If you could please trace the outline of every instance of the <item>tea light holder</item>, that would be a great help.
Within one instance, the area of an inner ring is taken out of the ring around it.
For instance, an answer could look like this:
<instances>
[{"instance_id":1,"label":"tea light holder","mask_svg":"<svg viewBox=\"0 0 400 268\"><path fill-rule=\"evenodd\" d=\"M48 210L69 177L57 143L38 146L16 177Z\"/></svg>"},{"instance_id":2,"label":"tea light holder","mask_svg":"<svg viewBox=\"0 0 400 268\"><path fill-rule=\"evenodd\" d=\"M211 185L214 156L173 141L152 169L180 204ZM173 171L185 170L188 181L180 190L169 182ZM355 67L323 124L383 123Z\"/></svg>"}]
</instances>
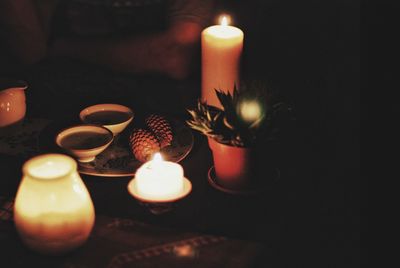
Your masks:
<instances>
[{"instance_id":1,"label":"tea light holder","mask_svg":"<svg viewBox=\"0 0 400 268\"><path fill-rule=\"evenodd\" d=\"M77 164L75 160L68 156L60 154L46 154L36 156L30 159L24 164L22 169L23 173L22 179L17 192L13 209L15 226L22 241L27 247L39 253L51 255L61 255L71 251L83 245L87 240L93 228L95 220L95 210L89 193L77 170Z\"/></svg>"},{"instance_id":2,"label":"tea light holder","mask_svg":"<svg viewBox=\"0 0 400 268\"><path fill-rule=\"evenodd\" d=\"M190 181L186 178L184 178L184 188L182 192L174 198L162 200L157 200L147 199L143 197L138 193L136 181L135 179L132 179L128 185L128 190L131 195L139 202L139 204L147 208L153 214L157 215L165 213L172 210L178 201L184 198L190 193L192 189L192 185Z\"/></svg>"},{"instance_id":3,"label":"tea light holder","mask_svg":"<svg viewBox=\"0 0 400 268\"><path fill-rule=\"evenodd\" d=\"M142 165L137 171L135 176L128 184L128 192L142 205L148 208L152 214L162 214L171 210L176 202L187 196L192 191L192 185L189 179L185 178L183 175L183 169L179 164L172 162L162 160L161 156L158 152L154 157L154 159Z\"/></svg>"}]
</instances>

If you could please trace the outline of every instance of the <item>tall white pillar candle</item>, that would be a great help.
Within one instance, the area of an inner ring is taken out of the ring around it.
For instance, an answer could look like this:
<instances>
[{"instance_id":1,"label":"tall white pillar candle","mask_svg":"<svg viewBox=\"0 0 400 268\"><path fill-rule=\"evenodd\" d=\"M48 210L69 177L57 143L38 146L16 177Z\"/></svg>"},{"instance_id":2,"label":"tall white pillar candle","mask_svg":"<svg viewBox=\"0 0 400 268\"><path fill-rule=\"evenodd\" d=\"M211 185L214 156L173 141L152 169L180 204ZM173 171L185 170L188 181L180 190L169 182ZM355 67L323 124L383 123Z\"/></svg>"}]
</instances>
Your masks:
<instances>
[{"instance_id":1,"label":"tall white pillar candle","mask_svg":"<svg viewBox=\"0 0 400 268\"><path fill-rule=\"evenodd\" d=\"M221 20L221 24L211 26L203 30L201 39L202 55L202 100L207 102L207 104L215 107L222 108L215 93L215 89L232 92L235 84L239 87L240 66L240 62L243 46L244 34L242 30L233 26L229 26L227 18L224 16Z\"/></svg>"}]
</instances>

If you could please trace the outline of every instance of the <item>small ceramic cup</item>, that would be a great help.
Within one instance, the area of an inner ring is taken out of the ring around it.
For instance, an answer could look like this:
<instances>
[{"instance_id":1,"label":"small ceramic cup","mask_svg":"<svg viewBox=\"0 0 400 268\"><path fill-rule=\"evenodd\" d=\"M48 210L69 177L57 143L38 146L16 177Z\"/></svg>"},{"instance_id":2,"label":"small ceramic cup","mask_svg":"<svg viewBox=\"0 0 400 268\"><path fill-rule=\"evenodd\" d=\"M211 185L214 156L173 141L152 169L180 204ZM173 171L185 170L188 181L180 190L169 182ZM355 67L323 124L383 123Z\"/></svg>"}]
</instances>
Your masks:
<instances>
[{"instance_id":1,"label":"small ceramic cup","mask_svg":"<svg viewBox=\"0 0 400 268\"><path fill-rule=\"evenodd\" d=\"M112 142L114 138L113 133L108 129L104 127L96 125L91 125L88 124L84 125L79 125L67 128L59 132L56 138L56 144L63 149L76 158L80 162L89 162L94 160L96 156L105 150Z\"/></svg>"},{"instance_id":2,"label":"small ceramic cup","mask_svg":"<svg viewBox=\"0 0 400 268\"><path fill-rule=\"evenodd\" d=\"M6 79L0 77L0 127L4 127L12 125L17 123L23 120L25 116L26 110L26 100L25 91L28 86L26 82L18 80Z\"/></svg>"},{"instance_id":3,"label":"small ceramic cup","mask_svg":"<svg viewBox=\"0 0 400 268\"><path fill-rule=\"evenodd\" d=\"M87 107L80 112L79 116L82 122L88 124L92 124L101 125L107 128L116 136L125 129L134 118L134 112L128 107L118 104L98 104L91 106Z\"/></svg>"}]
</instances>

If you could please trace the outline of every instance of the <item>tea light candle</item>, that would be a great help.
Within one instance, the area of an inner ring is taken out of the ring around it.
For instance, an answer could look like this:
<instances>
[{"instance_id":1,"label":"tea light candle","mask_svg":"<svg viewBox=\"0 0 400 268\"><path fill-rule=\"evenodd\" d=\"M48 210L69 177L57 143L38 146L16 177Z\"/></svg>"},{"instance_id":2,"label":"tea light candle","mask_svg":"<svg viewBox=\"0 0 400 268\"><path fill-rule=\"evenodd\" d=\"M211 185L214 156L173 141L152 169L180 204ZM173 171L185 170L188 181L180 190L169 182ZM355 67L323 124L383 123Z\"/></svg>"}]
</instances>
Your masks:
<instances>
[{"instance_id":1,"label":"tea light candle","mask_svg":"<svg viewBox=\"0 0 400 268\"><path fill-rule=\"evenodd\" d=\"M142 165L137 171L135 176L137 191L139 196L145 199L155 201L165 201L181 195L184 189L184 174L183 169L179 164L172 162L162 160L161 154L157 153L152 160Z\"/></svg>"},{"instance_id":2,"label":"tea light candle","mask_svg":"<svg viewBox=\"0 0 400 268\"><path fill-rule=\"evenodd\" d=\"M207 102L209 105L222 108L215 93L215 89L220 89L226 92L228 91L233 92L234 85L239 86L239 82L240 60L242 52L244 35L242 30L236 27L228 25L228 19L225 15L220 18L220 25L211 26L203 30L201 39L202 47L202 100Z\"/></svg>"}]
</instances>

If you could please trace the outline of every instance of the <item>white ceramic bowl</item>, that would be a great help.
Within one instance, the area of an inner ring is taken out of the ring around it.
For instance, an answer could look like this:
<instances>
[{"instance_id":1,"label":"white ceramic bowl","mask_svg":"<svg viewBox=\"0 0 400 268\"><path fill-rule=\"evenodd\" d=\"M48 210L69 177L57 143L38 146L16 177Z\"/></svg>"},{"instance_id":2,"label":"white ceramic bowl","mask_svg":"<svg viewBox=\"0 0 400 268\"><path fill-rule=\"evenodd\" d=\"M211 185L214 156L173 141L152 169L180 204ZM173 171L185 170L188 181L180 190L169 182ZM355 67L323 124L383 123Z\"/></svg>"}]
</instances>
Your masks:
<instances>
[{"instance_id":1,"label":"white ceramic bowl","mask_svg":"<svg viewBox=\"0 0 400 268\"><path fill-rule=\"evenodd\" d=\"M134 112L128 107L118 104L98 104L91 106L87 107L80 112L79 116L82 122L88 124L94 124L101 125L107 128L113 132L114 136L118 134L123 131L134 118Z\"/></svg>"},{"instance_id":2,"label":"white ceramic bowl","mask_svg":"<svg viewBox=\"0 0 400 268\"><path fill-rule=\"evenodd\" d=\"M57 145L62 148L81 162L89 162L94 160L96 156L105 150L112 142L114 138L113 133L108 129L102 126L85 124L86 125L79 125L67 128L59 132L55 140Z\"/></svg>"}]
</instances>

